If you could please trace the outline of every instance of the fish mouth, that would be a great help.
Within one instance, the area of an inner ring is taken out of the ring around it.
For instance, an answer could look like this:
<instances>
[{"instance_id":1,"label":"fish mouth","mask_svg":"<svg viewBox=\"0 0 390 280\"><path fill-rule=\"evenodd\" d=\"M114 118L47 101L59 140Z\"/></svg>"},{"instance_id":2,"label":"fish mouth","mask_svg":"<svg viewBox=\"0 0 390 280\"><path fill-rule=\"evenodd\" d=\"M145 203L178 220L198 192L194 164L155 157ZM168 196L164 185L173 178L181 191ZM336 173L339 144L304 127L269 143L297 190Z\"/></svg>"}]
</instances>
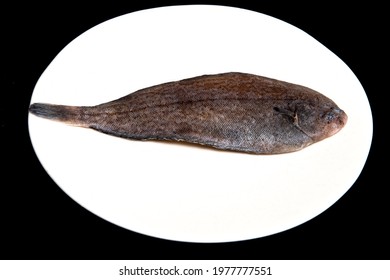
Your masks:
<instances>
[{"instance_id":1,"label":"fish mouth","mask_svg":"<svg viewBox=\"0 0 390 280\"><path fill-rule=\"evenodd\" d=\"M348 118L347 114L343 111L341 109L341 116L339 117L340 119L340 121L342 125L342 127L344 127L348 120Z\"/></svg>"},{"instance_id":2,"label":"fish mouth","mask_svg":"<svg viewBox=\"0 0 390 280\"><path fill-rule=\"evenodd\" d=\"M346 113L342 110L338 108L333 108L328 112L326 113L325 118L327 122L326 131L327 129L327 137L329 137L335 134L341 130L346 124L348 120L348 117Z\"/></svg>"}]
</instances>

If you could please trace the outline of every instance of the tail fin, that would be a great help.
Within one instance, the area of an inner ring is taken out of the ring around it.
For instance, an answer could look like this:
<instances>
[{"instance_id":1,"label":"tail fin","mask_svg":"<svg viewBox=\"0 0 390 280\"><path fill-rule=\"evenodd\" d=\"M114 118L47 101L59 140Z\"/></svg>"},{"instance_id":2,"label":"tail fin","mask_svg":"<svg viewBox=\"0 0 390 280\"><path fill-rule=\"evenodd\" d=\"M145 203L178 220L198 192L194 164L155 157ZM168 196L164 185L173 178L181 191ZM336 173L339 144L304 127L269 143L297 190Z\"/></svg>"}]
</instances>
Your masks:
<instances>
[{"instance_id":1,"label":"tail fin","mask_svg":"<svg viewBox=\"0 0 390 280\"><path fill-rule=\"evenodd\" d=\"M83 107L71 106L61 105L57 105L41 103L33 103L29 108L29 112L39 117L67 123L72 125L79 126L86 126L82 119L83 119Z\"/></svg>"}]
</instances>

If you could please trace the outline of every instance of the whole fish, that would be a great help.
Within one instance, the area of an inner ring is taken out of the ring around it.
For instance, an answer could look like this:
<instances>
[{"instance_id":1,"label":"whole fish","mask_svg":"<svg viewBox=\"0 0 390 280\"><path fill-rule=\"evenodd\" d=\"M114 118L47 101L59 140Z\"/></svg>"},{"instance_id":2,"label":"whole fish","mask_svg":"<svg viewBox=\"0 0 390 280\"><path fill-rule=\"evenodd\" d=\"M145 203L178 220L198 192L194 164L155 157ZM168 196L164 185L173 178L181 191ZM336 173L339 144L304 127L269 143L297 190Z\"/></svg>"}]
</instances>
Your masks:
<instances>
[{"instance_id":1,"label":"whole fish","mask_svg":"<svg viewBox=\"0 0 390 280\"><path fill-rule=\"evenodd\" d=\"M347 121L347 116L332 100L313 90L303 86L261 76L243 73L224 73L213 75L206 75L163 84L145 88L113 101L94 106L71 106L36 103L30 106L29 111L38 116L96 130L108 134L131 139L146 140L152 139L182 141L210 146L218 149L260 154L276 154L296 151L333 135L343 128Z\"/></svg>"}]
</instances>

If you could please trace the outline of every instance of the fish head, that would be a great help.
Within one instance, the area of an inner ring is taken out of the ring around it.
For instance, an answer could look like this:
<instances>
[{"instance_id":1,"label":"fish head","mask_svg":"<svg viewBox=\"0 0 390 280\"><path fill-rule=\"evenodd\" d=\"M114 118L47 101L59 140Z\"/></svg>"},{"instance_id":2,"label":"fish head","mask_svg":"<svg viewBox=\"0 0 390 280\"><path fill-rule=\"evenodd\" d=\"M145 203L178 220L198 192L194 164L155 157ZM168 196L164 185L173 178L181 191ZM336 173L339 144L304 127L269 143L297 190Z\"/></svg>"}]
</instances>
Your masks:
<instances>
[{"instance_id":1,"label":"fish head","mask_svg":"<svg viewBox=\"0 0 390 280\"><path fill-rule=\"evenodd\" d=\"M301 101L295 105L295 121L298 128L307 135L315 142L317 142L333 135L340 131L345 125L348 119L347 114L332 101L324 96L320 96L323 98L319 98L314 102Z\"/></svg>"}]
</instances>

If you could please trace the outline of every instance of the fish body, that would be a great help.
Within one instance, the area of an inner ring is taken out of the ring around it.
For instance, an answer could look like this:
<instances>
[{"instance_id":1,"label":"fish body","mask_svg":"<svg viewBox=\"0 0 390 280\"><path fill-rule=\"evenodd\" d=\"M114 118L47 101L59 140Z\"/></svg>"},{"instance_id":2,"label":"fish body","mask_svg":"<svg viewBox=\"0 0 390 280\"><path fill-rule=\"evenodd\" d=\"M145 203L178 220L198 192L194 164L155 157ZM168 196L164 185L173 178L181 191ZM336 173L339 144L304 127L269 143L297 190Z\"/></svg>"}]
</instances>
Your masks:
<instances>
[{"instance_id":1,"label":"fish body","mask_svg":"<svg viewBox=\"0 0 390 280\"><path fill-rule=\"evenodd\" d=\"M72 106L37 103L31 105L29 111L38 116L96 130L110 135L139 140L165 140L182 141L210 146L218 149L260 154L276 154L297 151L336 133L346 124L347 116L332 100L309 88L299 85L256 75L241 73L225 73L213 75L206 75L145 88L113 101L94 106Z\"/></svg>"}]
</instances>

